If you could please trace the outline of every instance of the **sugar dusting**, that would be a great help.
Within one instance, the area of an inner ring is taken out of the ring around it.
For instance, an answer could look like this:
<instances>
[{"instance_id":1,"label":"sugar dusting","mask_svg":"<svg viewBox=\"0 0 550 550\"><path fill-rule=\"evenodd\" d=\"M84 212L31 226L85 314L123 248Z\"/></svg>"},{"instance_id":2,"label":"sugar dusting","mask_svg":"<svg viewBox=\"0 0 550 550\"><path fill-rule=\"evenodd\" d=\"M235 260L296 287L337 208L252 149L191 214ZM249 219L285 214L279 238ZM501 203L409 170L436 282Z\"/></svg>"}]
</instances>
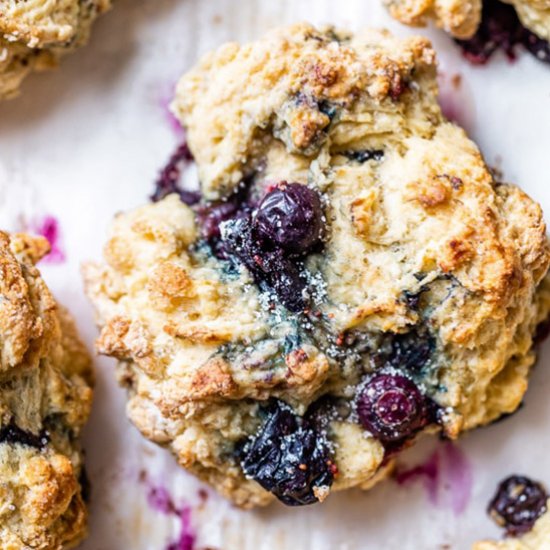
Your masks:
<instances>
[{"instance_id":1,"label":"sugar dusting","mask_svg":"<svg viewBox=\"0 0 550 550\"><path fill-rule=\"evenodd\" d=\"M59 222L56 218L50 215L47 215L38 222L32 223L30 229L37 234L42 236L47 239L51 247L50 253L41 260L45 263L54 264L59 264L65 262L66 258L62 243L62 235Z\"/></svg>"},{"instance_id":2,"label":"sugar dusting","mask_svg":"<svg viewBox=\"0 0 550 550\"><path fill-rule=\"evenodd\" d=\"M473 473L471 465L467 457L459 447L447 441L432 453L426 461L409 469L398 469L395 476L396 482L400 485L404 486L418 480L422 480L429 502L435 506L443 506L451 510L456 517L464 513L471 499L473 482Z\"/></svg>"}]
</instances>

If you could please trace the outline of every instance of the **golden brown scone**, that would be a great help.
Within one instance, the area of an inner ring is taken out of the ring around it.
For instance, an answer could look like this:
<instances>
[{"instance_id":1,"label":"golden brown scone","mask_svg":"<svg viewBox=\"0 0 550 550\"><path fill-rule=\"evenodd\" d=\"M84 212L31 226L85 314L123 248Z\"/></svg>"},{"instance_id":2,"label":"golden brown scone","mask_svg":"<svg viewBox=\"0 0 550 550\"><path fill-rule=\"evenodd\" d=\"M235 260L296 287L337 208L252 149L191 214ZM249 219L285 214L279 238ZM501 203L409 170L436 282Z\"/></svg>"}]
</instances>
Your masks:
<instances>
[{"instance_id":1,"label":"golden brown scone","mask_svg":"<svg viewBox=\"0 0 550 550\"><path fill-rule=\"evenodd\" d=\"M89 356L77 335L75 325L67 312L55 302L34 264L50 250L47 241L22 234L10 235L0 232L0 550L36 549L59 550L75 546L85 536L87 513L82 493L85 481L79 437L90 410L93 378Z\"/></svg>"},{"instance_id":2,"label":"golden brown scone","mask_svg":"<svg viewBox=\"0 0 550 550\"><path fill-rule=\"evenodd\" d=\"M537 520L532 530L521 537L517 538L510 538L500 541L484 541L478 542L473 545L472 550L550 550L550 513L547 512Z\"/></svg>"},{"instance_id":3,"label":"golden brown scone","mask_svg":"<svg viewBox=\"0 0 550 550\"><path fill-rule=\"evenodd\" d=\"M87 41L92 23L96 17L110 7L110 0L0 0L0 100L16 96L22 81L32 70L41 70L55 67L62 56L82 45Z\"/></svg>"},{"instance_id":4,"label":"golden brown scone","mask_svg":"<svg viewBox=\"0 0 550 550\"><path fill-rule=\"evenodd\" d=\"M467 39L472 37L476 32L481 21L482 0L384 0L392 16L405 24L413 26L425 26L429 20L433 20L437 26L459 39ZM550 38L550 0L501 0L514 6L523 25L542 38L546 39Z\"/></svg>"},{"instance_id":5,"label":"golden brown scone","mask_svg":"<svg viewBox=\"0 0 550 550\"><path fill-rule=\"evenodd\" d=\"M429 20L433 20L442 29L460 39L470 38L476 31L481 20L482 0L384 0L392 17L407 25L418 27L424 27Z\"/></svg>"},{"instance_id":6,"label":"golden brown scone","mask_svg":"<svg viewBox=\"0 0 550 550\"><path fill-rule=\"evenodd\" d=\"M304 24L277 30L251 45L228 44L206 57L179 82L174 108L187 130L190 147L196 159L204 198L193 210L174 196L116 217L105 251L105 263L85 266L86 289L96 308L101 329L98 350L119 360L118 376L129 392L128 415L146 437L171 449L180 463L243 507L264 504L276 496L289 505L323 500L331 488L368 487L390 470L392 457L423 431L442 430L449 438L516 410L526 392L528 372L534 361L533 333L550 308L550 294L544 280L550 258L540 207L516 187L495 182L476 147L460 128L445 120L437 103L436 60L429 41L421 38L396 39L386 32L368 31L355 36L330 29L319 30Z\"/></svg>"}]
</instances>

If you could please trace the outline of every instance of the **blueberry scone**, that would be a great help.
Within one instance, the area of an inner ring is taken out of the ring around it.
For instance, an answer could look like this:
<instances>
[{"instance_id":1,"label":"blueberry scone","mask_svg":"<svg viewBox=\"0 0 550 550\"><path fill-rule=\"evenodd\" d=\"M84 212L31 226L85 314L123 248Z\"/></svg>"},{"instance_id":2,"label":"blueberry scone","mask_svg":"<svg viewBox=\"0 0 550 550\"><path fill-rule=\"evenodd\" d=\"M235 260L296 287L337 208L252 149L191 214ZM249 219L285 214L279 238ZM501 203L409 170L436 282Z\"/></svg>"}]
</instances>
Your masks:
<instances>
[{"instance_id":1,"label":"blueberry scone","mask_svg":"<svg viewBox=\"0 0 550 550\"><path fill-rule=\"evenodd\" d=\"M97 16L109 8L111 0L0 0L0 99L8 98L17 94L24 78L33 70L41 70L55 67L62 56L87 42L91 25Z\"/></svg>"},{"instance_id":2,"label":"blueberry scone","mask_svg":"<svg viewBox=\"0 0 550 550\"><path fill-rule=\"evenodd\" d=\"M477 30L481 22L482 16L482 0L384 0L387 5L392 16L406 24L414 26L425 26L429 20L433 20L437 25L456 38L464 39L471 38ZM513 5L519 16L524 26L530 29L542 38L548 39L550 35L550 0L502 0L502 2ZM496 0L484 0L484 3L496 3Z\"/></svg>"},{"instance_id":3,"label":"blueberry scone","mask_svg":"<svg viewBox=\"0 0 550 550\"><path fill-rule=\"evenodd\" d=\"M85 536L87 514L83 496L86 486L79 440L81 430L88 416L92 397L92 374L89 356L77 335L74 324L67 312L56 303L34 265L50 249L45 239L21 235L10 235L0 232L0 550L36 549L59 550L72 547Z\"/></svg>"},{"instance_id":4,"label":"blueberry scone","mask_svg":"<svg viewBox=\"0 0 550 550\"><path fill-rule=\"evenodd\" d=\"M550 307L550 293L542 283L549 264L549 250L539 206L516 187L495 182L478 150L461 129L444 119L437 101L436 58L429 42L421 38L396 39L386 32L370 31L355 36L329 28L321 31L304 24L281 29L250 45L227 44L208 56L180 80L173 108L185 127L200 176L202 199L190 208L177 194L117 217L104 251L105 262L84 267L87 291L97 310L100 325L99 352L118 359L118 378L129 391L128 415L146 437L171 449L179 462L242 507L264 504L276 497L289 506L322 501L333 488L368 487L391 471L393 457L423 432L440 432L450 438L516 410L526 392L528 372L535 359L533 335Z\"/></svg>"},{"instance_id":5,"label":"blueberry scone","mask_svg":"<svg viewBox=\"0 0 550 550\"><path fill-rule=\"evenodd\" d=\"M413 26L424 26L430 20L456 38L466 57L474 63L484 63L498 49L504 50L510 57L514 57L515 46L522 45L541 61L550 62L550 0L482 0L409 0L384 0L392 16L404 23Z\"/></svg>"},{"instance_id":6,"label":"blueberry scone","mask_svg":"<svg viewBox=\"0 0 550 550\"><path fill-rule=\"evenodd\" d=\"M507 539L503 541L486 541L475 543L472 550L550 550L550 515L548 511L548 495L545 489L541 484L523 476L511 476L502 482L489 506L489 513L500 526L506 529Z\"/></svg>"}]
</instances>

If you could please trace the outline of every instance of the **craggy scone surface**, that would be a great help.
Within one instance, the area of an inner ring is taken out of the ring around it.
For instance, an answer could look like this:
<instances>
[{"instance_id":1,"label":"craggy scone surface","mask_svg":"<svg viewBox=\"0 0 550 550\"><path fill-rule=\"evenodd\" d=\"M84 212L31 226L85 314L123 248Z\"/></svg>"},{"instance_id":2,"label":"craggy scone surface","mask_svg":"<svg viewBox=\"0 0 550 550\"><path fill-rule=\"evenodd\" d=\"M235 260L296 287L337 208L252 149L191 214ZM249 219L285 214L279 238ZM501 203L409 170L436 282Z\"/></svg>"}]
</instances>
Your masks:
<instances>
[{"instance_id":1,"label":"craggy scone surface","mask_svg":"<svg viewBox=\"0 0 550 550\"><path fill-rule=\"evenodd\" d=\"M77 336L75 327L67 312L56 303L34 265L50 248L45 240L24 235L10 235L0 232L0 550L37 549L62 549L74 546L85 536L87 513L82 494L82 485L85 479L79 440L80 431L88 416L92 397L92 375L89 356Z\"/></svg>"},{"instance_id":2,"label":"craggy scone surface","mask_svg":"<svg viewBox=\"0 0 550 550\"><path fill-rule=\"evenodd\" d=\"M442 29L459 39L467 39L472 37L478 29L482 16L482 0L383 0L387 5L392 16L405 24L415 26L425 26L429 20L433 20ZM542 38L546 39L550 38L550 0L501 0L514 6L523 25ZM485 0L489 2L495 0Z\"/></svg>"},{"instance_id":3,"label":"craggy scone surface","mask_svg":"<svg viewBox=\"0 0 550 550\"><path fill-rule=\"evenodd\" d=\"M17 94L22 81L30 71L55 67L60 57L86 42L88 37L91 25L96 16L108 9L111 0L0 0L0 99L8 98Z\"/></svg>"},{"instance_id":4,"label":"craggy scone surface","mask_svg":"<svg viewBox=\"0 0 550 550\"><path fill-rule=\"evenodd\" d=\"M396 39L386 32L370 31L356 35L298 25L273 32L252 45L229 44L207 56L179 82L174 109L184 124L203 187L201 202L191 208L174 195L116 218L105 251L105 263L85 266L86 289L97 309L101 332L97 348L119 360L119 380L129 389L128 415L146 437L171 449L178 461L243 507L265 503L277 496L289 505L323 500L331 488L367 487L390 471L392 457L423 431L442 430L449 438L516 410L525 392L529 370L534 361L533 337L537 324L547 317L550 295L541 284L548 268L549 252L540 207L514 186L495 183L478 150L461 129L445 120L437 103L436 60L429 41L421 38ZM289 226L293 239L265 233L274 218L273 232ZM285 203L297 223L280 216ZM321 226L315 239L308 230Z\"/></svg>"}]
</instances>

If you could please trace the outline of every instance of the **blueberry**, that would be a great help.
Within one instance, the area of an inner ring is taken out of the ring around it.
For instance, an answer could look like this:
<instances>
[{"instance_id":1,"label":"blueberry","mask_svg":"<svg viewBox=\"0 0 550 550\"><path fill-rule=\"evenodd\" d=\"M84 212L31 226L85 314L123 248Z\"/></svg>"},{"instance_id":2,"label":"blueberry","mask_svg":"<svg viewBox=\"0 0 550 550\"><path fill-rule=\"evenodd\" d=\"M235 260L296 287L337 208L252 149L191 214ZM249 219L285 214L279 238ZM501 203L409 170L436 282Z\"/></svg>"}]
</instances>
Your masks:
<instances>
[{"instance_id":1,"label":"blueberry","mask_svg":"<svg viewBox=\"0 0 550 550\"><path fill-rule=\"evenodd\" d=\"M197 211L197 220L201 233L202 237L208 240L216 239L221 236L220 226L224 221L228 221L236 216L239 208L238 202L231 200L198 206Z\"/></svg>"},{"instance_id":2,"label":"blueberry","mask_svg":"<svg viewBox=\"0 0 550 550\"><path fill-rule=\"evenodd\" d=\"M419 372L429 361L435 348L435 341L433 337L419 330L414 329L406 333L393 335L391 339L391 351L387 362L393 367L408 371Z\"/></svg>"},{"instance_id":3,"label":"blueberry","mask_svg":"<svg viewBox=\"0 0 550 550\"><path fill-rule=\"evenodd\" d=\"M539 60L550 64L550 46L549 42L539 37L527 29L525 29L522 38L522 43L529 52L533 55Z\"/></svg>"},{"instance_id":4,"label":"blueberry","mask_svg":"<svg viewBox=\"0 0 550 550\"><path fill-rule=\"evenodd\" d=\"M541 484L522 476L513 475L501 482L494 497L488 506L488 511L492 518L501 526L505 528L508 535L513 536L518 536L530 531L538 518L546 511L548 496L545 489Z\"/></svg>"},{"instance_id":5,"label":"blueberry","mask_svg":"<svg viewBox=\"0 0 550 550\"><path fill-rule=\"evenodd\" d=\"M357 398L357 412L359 420L363 427L384 443L394 443L405 440L427 424L428 414L428 409L426 401L414 383L404 376L389 374L378 374L373 377L365 384Z\"/></svg>"},{"instance_id":6,"label":"blueberry","mask_svg":"<svg viewBox=\"0 0 550 550\"><path fill-rule=\"evenodd\" d=\"M344 152L344 156L345 156L351 160L354 160L360 163L364 163L370 160L381 161L384 157L384 151L377 149L365 149L361 150L352 150Z\"/></svg>"},{"instance_id":7,"label":"blueberry","mask_svg":"<svg viewBox=\"0 0 550 550\"><path fill-rule=\"evenodd\" d=\"M189 205L194 205L200 201L200 193L181 189L180 185L181 172L186 165L194 160L186 142L182 142L178 147L160 173L155 184L155 190L151 198L154 203L161 200L170 194L175 193L179 194L181 201Z\"/></svg>"},{"instance_id":8,"label":"blueberry","mask_svg":"<svg viewBox=\"0 0 550 550\"><path fill-rule=\"evenodd\" d=\"M522 45L539 60L550 63L550 47L547 41L541 39L523 26L513 6L507 4L497 0L485 0L483 4L482 21L475 35L467 40L456 40L463 51L465 57L474 64L485 64L496 50L501 49L511 59L515 59L515 49L517 45Z\"/></svg>"},{"instance_id":9,"label":"blueberry","mask_svg":"<svg viewBox=\"0 0 550 550\"><path fill-rule=\"evenodd\" d=\"M44 432L37 434L19 428L16 424L12 422L6 426L0 428L0 443L17 444L39 449L44 448L48 442L48 435Z\"/></svg>"},{"instance_id":10,"label":"blueberry","mask_svg":"<svg viewBox=\"0 0 550 550\"><path fill-rule=\"evenodd\" d=\"M302 255L310 251L321 240L323 225L323 212L319 194L306 186L298 183L281 183L278 187L266 194L253 218L253 228L260 239L277 247L290 254Z\"/></svg>"},{"instance_id":11,"label":"blueberry","mask_svg":"<svg viewBox=\"0 0 550 550\"><path fill-rule=\"evenodd\" d=\"M312 504L319 501L314 489L330 487L333 481L335 469L326 440L323 436L312 428L287 405L280 401L273 401L263 411L266 416L265 422L251 440L245 444L241 451L241 462L244 473L256 481L265 489L271 492L286 505L292 506Z\"/></svg>"},{"instance_id":12,"label":"blueberry","mask_svg":"<svg viewBox=\"0 0 550 550\"><path fill-rule=\"evenodd\" d=\"M252 274L255 280L260 286L264 285L272 290L282 305L292 312L301 312L306 306L304 294L306 284L297 265L284 255L281 249L265 250L252 229L249 218L245 216L222 226L222 238L221 249L226 258L233 257L245 265Z\"/></svg>"}]
</instances>

